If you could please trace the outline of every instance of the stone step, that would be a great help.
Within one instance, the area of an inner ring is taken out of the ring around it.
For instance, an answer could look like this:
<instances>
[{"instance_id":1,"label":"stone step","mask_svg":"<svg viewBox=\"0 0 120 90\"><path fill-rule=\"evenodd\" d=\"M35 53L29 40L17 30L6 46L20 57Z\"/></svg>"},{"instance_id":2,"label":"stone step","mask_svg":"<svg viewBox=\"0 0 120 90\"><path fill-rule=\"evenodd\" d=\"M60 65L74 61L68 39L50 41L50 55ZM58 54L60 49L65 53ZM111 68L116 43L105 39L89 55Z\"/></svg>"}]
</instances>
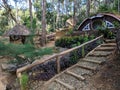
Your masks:
<instances>
[{"instance_id":1,"label":"stone step","mask_svg":"<svg viewBox=\"0 0 120 90\"><path fill-rule=\"evenodd\" d=\"M85 78L83 76L79 75L76 74L72 72L67 70L65 73L69 74L76 78L80 80L85 80Z\"/></svg>"},{"instance_id":2,"label":"stone step","mask_svg":"<svg viewBox=\"0 0 120 90\"><path fill-rule=\"evenodd\" d=\"M96 51L112 51L116 48L114 47L99 47L94 50Z\"/></svg>"},{"instance_id":3,"label":"stone step","mask_svg":"<svg viewBox=\"0 0 120 90\"><path fill-rule=\"evenodd\" d=\"M101 64L105 62L105 61L100 60L102 61L98 60L100 61L93 59L89 59L85 58L82 60L89 62L96 63L97 64Z\"/></svg>"},{"instance_id":4,"label":"stone step","mask_svg":"<svg viewBox=\"0 0 120 90\"><path fill-rule=\"evenodd\" d=\"M85 85L84 81L80 80L72 75L65 73L61 75L57 78L57 79L75 88L75 90L81 90L79 89ZM62 89L61 88L61 90L62 90Z\"/></svg>"},{"instance_id":5,"label":"stone step","mask_svg":"<svg viewBox=\"0 0 120 90\"><path fill-rule=\"evenodd\" d=\"M98 57L92 56L88 56L84 58L87 59L92 59L98 61L103 61L103 62L107 61L107 58L105 57Z\"/></svg>"},{"instance_id":6,"label":"stone step","mask_svg":"<svg viewBox=\"0 0 120 90\"><path fill-rule=\"evenodd\" d=\"M69 90L71 90L67 88L56 81L52 81L54 82L51 82L48 86L41 90ZM40 90L42 89L38 89Z\"/></svg>"},{"instance_id":7,"label":"stone step","mask_svg":"<svg viewBox=\"0 0 120 90\"><path fill-rule=\"evenodd\" d=\"M84 75L92 75L93 74L91 70L85 69L78 66L77 66L73 68L68 71L72 72L76 74L84 77Z\"/></svg>"},{"instance_id":8,"label":"stone step","mask_svg":"<svg viewBox=\"0 0 120 90\"><path fill-rule=\"evenodd\" d=\"M55 79L55 83L56 82L64 86L70 90L75 90L75 88L68 84L61 81L57 79Z\"/></svg>"},{"instance_id":9,"label":"stone step","mask_svg":"<svg viewBox=\"0 0 120 90\"><path fill-rule=\"evenodd\" d=\"M116 43L105 43L100 46L102 47L116 47Z\"/></svg>"},{"instance_id":10,"label":"stone step","mask_svg":"<svg viewBox=\"0 0 120 90\"><path fill-rule=\"evenodd\" d=\"M114 39L108 39L104 41L107 43L116 43L116 40Z\"/></svg>"},{"instance_id":11,"label":"stone step","mask_svg":"<svg viewBox=\"0 0 120 90\"><path fill-rule=\"evenodd\" d=\"M112 52L100 51L94 51L94 52L89 54L89 56L102 57L106 57L110 55L111 53Z\"/></svg>"},{"instance_id":12,"label":"stone step","mask_svg":"<svg viewBox=\"0 0 120 90\"><path fill-rule=\"evenodd\" d=\"M98 64L93 63L82 60L79 62L78 62L77 66L78 66L85 69L92 70L96 70L98 65Z\"/></svg>"},{"instance_id":13,"label":"stone step","mask_svg":"<svg viewBox=\"0 0 120 90\"><path fill-rule=\"evenodd\" d=\"M78 67L89 70L96 71L97 69L97 67L93 67L81 65L77 64Z\"/></svg>"}]
</instances>

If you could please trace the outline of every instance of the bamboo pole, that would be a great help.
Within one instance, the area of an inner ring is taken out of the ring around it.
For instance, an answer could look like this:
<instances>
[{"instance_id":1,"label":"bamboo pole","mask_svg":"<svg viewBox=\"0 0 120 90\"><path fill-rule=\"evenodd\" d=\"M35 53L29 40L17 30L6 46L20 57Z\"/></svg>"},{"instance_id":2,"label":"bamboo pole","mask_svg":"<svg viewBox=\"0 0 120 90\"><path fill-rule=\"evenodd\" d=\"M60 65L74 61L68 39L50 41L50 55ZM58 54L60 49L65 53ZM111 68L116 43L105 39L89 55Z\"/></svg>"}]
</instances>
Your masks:
<instances>
[{"instance_id":1,"label":"bamboo pole","mask_svg":"<svg viewBox=\"0 0 120 90\"><path fill-rule=\"evenodd\" d=\"M60 73L60 56L57 56L56 62L57 64L57 73Z\"/></svg>"}]
</instances>

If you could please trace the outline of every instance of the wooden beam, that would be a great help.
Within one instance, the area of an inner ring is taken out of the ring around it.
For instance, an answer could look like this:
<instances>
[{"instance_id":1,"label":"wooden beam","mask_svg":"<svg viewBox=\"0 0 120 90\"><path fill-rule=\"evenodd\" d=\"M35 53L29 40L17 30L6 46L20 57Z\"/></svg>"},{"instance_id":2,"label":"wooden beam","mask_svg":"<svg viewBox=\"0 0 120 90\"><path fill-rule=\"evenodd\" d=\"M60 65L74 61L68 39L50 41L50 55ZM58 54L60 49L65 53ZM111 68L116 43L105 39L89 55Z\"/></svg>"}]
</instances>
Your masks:
<instances>
[{"instance_id":1,"label":"wooden beam","mask_svg":"<svg viewBox=\"0 0 120 90\"><path fill-rule=\"evenodd\" d=\"M38 61L35 62L31 64L29 64L21 68L17 69L17 73L19 73L29 69L37 65L41 64L54 58L56 58L57 55L56 54L49 57L49 58Z\"/></svg>"},{"instance_id":2,"label":"wooden beam","mask_svg":"<svg viewBox=\"0 0 120 90\"><path fill-rule=\"evenodd\" d=\"M60 64L60 56L58 56L56 61L57 65L57 73L60 73L60 67L61 69Z\"/></svg>"},{"instance_id":3,"label":"wooden beam","mask_svg":"<svg viewBox=\"0 0 120 90\"><path fill-rule=\"evenodd\" d=\"M101 60L97 61L99 60L88 59L84 58L83 61L92 62L93 63L100 64L104 62L105 61L99 61Z\"/></svg>"},{"instance_id":4,"label":"wooden beam","mask_svg":"<svg viewBox=\"0 0 120 90\"><path fill-rule=\"evenodd\" d=\"M116 47L116 43L105 43L100 46L102 47Z\"/></svg>"},{"instance_id":5,"label":"wooden beam","mask_svg":"<svg viewBox=\"0 0 120 90\"><path fill-rule=\"evenodd\" d=\"M95 51L112 51L116 48L114 47L102 47L95 49Z\"/></svg>"},{"instance_id":6,"label":"wooden beam","mask_svg":"<svg viewBox=\"0 0 120 90\"><path fill-rule=\"evenodd\" d=\"M80 80L85 80L85 78L83 76L79 75L76 74L72 72L67 70L65 73L66 73L73 76L74 77Z\"/></svg>"},{"instance_id":7,"label":"wooden beam","mask_svg":"<svg viewBox=\"0 0 120 90\"><path fill-rule=\"evenodd\" d=\"M95 53L91 53L90 55L89 53L89 56L98 57L106 57L110 55L110 53L108 54L102 54L104 53L99 54Z\"/></svg>"},{"instance_id":8,"label":"wooden beam","mask_svg":"<svg viewBox=\"0 0 120 90\"><path fill-rule=\"evenodd\" d=\"M76 66L80 67L81 68L88 69L86 70L91 70L95 71L97 69L95 67L91 67L87 66L88 67L77 64Z\"/></svg>"},{"instance_id":9,"label":"wooden beam","mask_svg":"<svg viewBox=\"0 0 120 90\"><path fill-rule=\"evenodd\" d=\"M75 90L75 88L68 84L61 81L57 79L55 79L55 83L56 82L62 85L71 90Z\"/></svg>"}]
</instances>

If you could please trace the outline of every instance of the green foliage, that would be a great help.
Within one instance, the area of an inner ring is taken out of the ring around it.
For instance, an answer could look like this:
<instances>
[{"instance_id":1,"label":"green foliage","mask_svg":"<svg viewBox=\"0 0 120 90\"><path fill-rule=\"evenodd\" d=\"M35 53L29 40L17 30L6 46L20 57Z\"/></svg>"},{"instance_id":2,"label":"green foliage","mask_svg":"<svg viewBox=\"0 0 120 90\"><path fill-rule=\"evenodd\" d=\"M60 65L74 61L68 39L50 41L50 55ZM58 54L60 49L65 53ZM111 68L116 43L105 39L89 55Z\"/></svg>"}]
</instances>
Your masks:
<instances>
[{"instance_id":1,"label":"green foliage","mask_svg":"<svg viewBox=\"0 0 120 90\"><path fill-rule=\"evenodd\" d=\"M24 22L23 24L26 25L30 30L31 27L30 16L26 16L28 17L22 17L22 18ZM36 23L36 18L33 18L32 25L32 30L33 28L32 33L34 34L33 30L34 32L37 26L36 25L37 21Z\"/></svg>"},{"instance_id":2,"label":"green foliage","mask_svg":"<svg viewBox=\"0 0 120 90\"><path fill-rule=\"evenodd\" d=\"M79 58L78 53L77 55L77 50L76 50L72 52L71 55L70 59L71 63L76 63Z\"/></svg>"},{"instance_id":3,"label":"green foliage","mask_svg":"<svg viewBox=\"0 0 120 90\"><path fill-rule=\"evenodd\" d=\"M118 21L114 21L113 23L115 27L116 28L120 28L120 23Z\"/></svg>"},{"instance_id":4,"label":"green foliage","mask_svg":"<svg viewBox=\"0 0 120 90\"><path fill-rule=\"evenodd\" d=\"M115 38L115 36L113 32L107 28L104 30L100 29L99 32L99 34L103 34L104 36L104 38L111 39Z\"/></svg>"},{"instance_id":5,"label":"green foliage","mask_svg":"<svg viewBox=\"0 0 120 90\"><path fill-rule=\"evenodd\" d=\"M22 74L21 79L20 77L21 86L22 90L26 90L28 86L27 87L29 78L27 74Z\"/></svg>"},{"instance_id":6,"label":"green foliage","mask_svg":"<svg viewBox=\"0 0 120 90\"><path fill-rule=\"evenodd\" d=\"M94 34L93 36L92 34L90 37L89 35L89 40L91 40L95 38Z\"/></svg>"},{"instance_id":7,"label":"green foliage","mask_svg":"<svg viewBox=\"0 0 120 90\"><path fill-rule=\"evenodd\" d=\"M22 45L14 44L10 43L12 44L5 44L2 42L0 42L0 50L3 52L0 52L0 55L5 56L10 56L15 58L15 60L13 60L9 63L12 63L21 64L25 62L29 59L29 62L31 62L37 58L39 58L44 55L53 53L53 49L51 48L46 48L36 49L33 45L27 44L24 45L20 44ZM24 59L19 56L19 55L23 55L25 58Z\"/></svg>"},{"instance_id":8,"label":"green foliage","mask_svg":"<svg viewBox=\"0 0 120 90\"><path fill-rule=\"evenodd\" d=\"M98 11L101 12L108 12L109 10L108 6L104 4L100 6Z\"/></svg>"},{"instance_id":9,"label":"green foliage","mask_svg":"<svg viewBox=\"0 0 120 90\"><path fill-rule=\"evenodd\" d=\"M2 34L6 29L7 31L9 25L8 22L9 24L8 17L4 16L0 16L0 34ZM0 14L3 15L3 14L4 13Z\"/></svg>"},{"instance_id":10,"label":"green foliage","mask_svg":"<svg viewBox=\"0 0 120 90\"><path fill-rule=\"evenodd\" d=\"M68 33L67 31L66 34L68 35L72 35L73 33L73 29L71 29L73 28L69 29Z\"/></svg>"},{"instance_id":11,"label":"green foliage","mask_svg":"<svg viewBox=\"0 0 120 90\"><path fill-rule=\"evenodd\" d=\"M55 45L58 46L66 48L71 48L79 45L90 40L94 38L94 35L89 36L87 35L83 36L79 36L69 37L62 37L62 38L55 41Z\"/></svg>"}]
</instances>

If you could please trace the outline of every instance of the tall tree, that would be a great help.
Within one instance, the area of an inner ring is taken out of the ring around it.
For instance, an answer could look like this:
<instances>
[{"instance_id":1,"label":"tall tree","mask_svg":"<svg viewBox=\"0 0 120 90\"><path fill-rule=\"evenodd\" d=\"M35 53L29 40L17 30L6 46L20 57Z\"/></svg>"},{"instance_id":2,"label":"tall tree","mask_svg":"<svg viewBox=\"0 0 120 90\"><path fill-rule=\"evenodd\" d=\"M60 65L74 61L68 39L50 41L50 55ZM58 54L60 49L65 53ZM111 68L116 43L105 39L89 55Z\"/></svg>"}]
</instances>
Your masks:
<instances>
[{"instance_id":1,"label":"tall tree","mask_svg":"<svg viewBox=\"0 0 120 90\"><path fill-rule=\"evenodd\" d=\"M77 7L77 0L74 0L73 13L73 20L74 22L72 23L76 24L76 19Z\"/></svg>"},{"instance_id":2,"label":"tall tree","mask_svg":"<svg viewBox=\"0 0 120 90\"><path fill-rule=\"evenodd\" d=\"M14 16L12 12L12 10L9 5L8 6L7 0L2 0L4 4L4 7L6 11L9 15L11 18L12 20L13 18L13 20L17 25L18 23L18 22Z\"/></svg>"},{"instance_id":3,"label":"tall tree","mask_svg":"<svg viewBox=\"0 0 120 90\"><path fill-rule=\"evenodd\" d=\"M92 0L87 0L86 5L86 16L89 17L90 13L90 1Z\"/></svg>"},{"instance_id":4,"label":"tall tree","mask_svg":"<svg viewBox=\"0 0 120 90\"><path fill-rule=\"evenodd\" d=\"M118 13L120 13L120 0L118 0Z\"/></svg>"},{"instance_id":5,"label":"tall tree","mask_svg":"<svg viewBox=\"0 0 120 90\"><path fill-rule=\"evenodd\" d=\"M33 28L32 27L33 18L32 11L32 4L31 0L29 0L29 8L30 16L31 28L31 32Z\"/></svg>"},{"instance_id":6,"label":"tall tree","mask_svg":"<svg viewBox=\"0 0 120 90\"><path fill-rule=\"evenodd\" d=\"M42 0L42 33L41 40L41 44L43 47L46 43L46 0Z\"/></svg>"},{"instance_id":7,"label":"tall tree","mask_svg":"<svg viewBox=\"0 0 120 90\"><path fill-rule=\"evenodd\" d=\"M58 0L57 7L57 13L56 24L57 28L59 28L59 24L60 16L60 0Z\"/></svg>"}]
</instances>

